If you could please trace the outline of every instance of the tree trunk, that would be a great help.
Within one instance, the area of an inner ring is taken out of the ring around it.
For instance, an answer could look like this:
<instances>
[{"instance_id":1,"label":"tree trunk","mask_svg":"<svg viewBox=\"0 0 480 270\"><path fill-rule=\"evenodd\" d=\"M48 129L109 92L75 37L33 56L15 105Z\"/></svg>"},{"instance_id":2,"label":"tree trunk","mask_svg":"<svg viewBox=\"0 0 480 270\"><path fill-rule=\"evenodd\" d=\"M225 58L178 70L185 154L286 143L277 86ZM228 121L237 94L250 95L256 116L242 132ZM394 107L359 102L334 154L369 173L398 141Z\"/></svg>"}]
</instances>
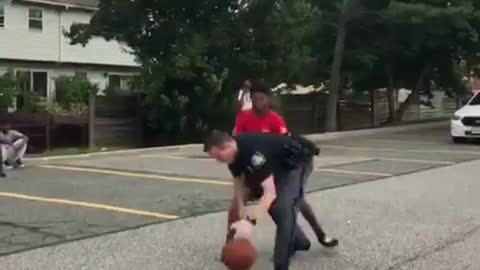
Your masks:
<instances>
[{"instance_id":1,"label":"tree trunk","mask_svg":"<svg viewBox=\"0 0 480 270\"><path fill-rule=\"evenodd\" d=\"M328 132L337 131L337 111L338 103L339 91L341 80L341 65L342 67L344 49L347 32L347 24L346 15L343 13L340 18L338 29L334 54L333 62L331 72L331 80L329 90L329 94L327 104L326 119L326 123L325 130Z\"/></svg>"},{"instance_id":2,"label":"tree trunk","mask_svg":"<svg viewBox=\"0 0 480 270\"><path fill-rule=\"evenodd\" d=\"M396 99L394 81L392 68L390 64L386 64L386 75L388 80L387 89L388 102L389 116L387 122L387 123L394 122L396 118L397 120Z\"/></svg>"},{"instance_id":3,"label":"tree trunk","mask_svg":"<svg viewBox=\"0 0 480 270\"><path fill-rule=\"evenodd\" d=\"M408 108L411 104L418 104L419 102L419 93L420 89L422 86L426 76L430 70L430 66L426 65L423 69L420 75L415 87L407 98L399 107L399 108L397 112L397 117L394 122L401 122L403 119L404 114Z\"/></svg>"}]
</instances>

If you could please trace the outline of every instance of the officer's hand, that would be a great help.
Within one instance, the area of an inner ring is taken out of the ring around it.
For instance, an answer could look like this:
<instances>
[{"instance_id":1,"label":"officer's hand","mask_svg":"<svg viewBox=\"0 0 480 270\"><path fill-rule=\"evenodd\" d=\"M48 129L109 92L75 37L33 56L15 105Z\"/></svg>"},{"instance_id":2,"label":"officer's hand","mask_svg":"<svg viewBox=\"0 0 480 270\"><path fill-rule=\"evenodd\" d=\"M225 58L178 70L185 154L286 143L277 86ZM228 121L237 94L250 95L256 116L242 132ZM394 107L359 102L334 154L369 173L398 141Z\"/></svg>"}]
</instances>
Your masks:
<instances>
[{"instance_id":1,"label":"officer's hand","mask_svg":"<svg viewBox=\"0 0 480 270\"><path fill-rule=\"evenodd\" d=\"M249 221L245 219L242 219L232 224L230 228L231 229L235 231L234 238L234 240L243 239L245 239L250 240L252 236L254 225Z\"/></svg>"}]
</instances>

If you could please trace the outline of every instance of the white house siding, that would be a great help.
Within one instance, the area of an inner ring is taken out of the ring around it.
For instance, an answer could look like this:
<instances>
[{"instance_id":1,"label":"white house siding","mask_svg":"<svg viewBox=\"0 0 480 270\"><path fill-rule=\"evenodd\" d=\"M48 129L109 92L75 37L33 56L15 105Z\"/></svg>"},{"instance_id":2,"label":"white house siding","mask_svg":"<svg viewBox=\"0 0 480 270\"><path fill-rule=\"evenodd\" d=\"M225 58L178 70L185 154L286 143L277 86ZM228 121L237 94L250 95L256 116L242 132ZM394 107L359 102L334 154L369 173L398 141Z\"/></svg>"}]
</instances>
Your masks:
<instances>
[{"instance_id":1,"label":"white house siding","mask_svg":"<svg viewBox=\"0 0 480 270\"><path fill-rule=\"evenodd\" d=\"M14 3L5 6L5 27L0 29L0 75L5 73L10 68L17 70L42 71L47 72L47 100L51 102L55 95L55 78L64 75L72 76L77 72L86 72L89 80L98 85L101 95L108 84L110 75L122 75L131 76L139 66L134 60L134 56L126 52L124 48L114 41L108 42L100 38L93 38L86 47L79 45L71 46L68 39L63 35L63 30L68 29L74 22L87 23L93 14L93 12L49 6L38 6ZM28 29L28 14L29 8L40 8L43 12L43 30ZM124 84L126 79L122 78L120 84Z\"/></svg>"},{"instance_id":2,"label":"white house siding","mask_svg":"<svg viewBox=\"0 0 480 270\"><path fill-rule=\"evenodd\" d=\"M42 8L43 12L43 30L31 30L28 26L28 12L29 8L26 6L15 4L5 6L5 28L0 28L0 59L15 59L39 61L58 61L59 57L59 30L58 11L52 9Z\"/></svg>"},{"instance_id":3,"label":"white house siding","mask_svg":"<svg viewBox=\"0 0 480 270\"><path fill-rule=\"evenodd\" d=\"M120 46L117 42L113 41L108 42L101 38L95 38L85 47L78 45L73 46L69 44L69 40L61 33L65 29L69 29L73 22L84 23L88 23L93 13L85 11L80 11L71 9L67 10L58 7L38 6L31 6L16 4L12 4L5 6L5 28L0 28L0 59L7 59L40 61L67 63L90 64L122 66L129 66L134 67L139 66L135 61L134 56L126 52L124 47ZM43 9L43 30L37 30L29 29L28 24L28 10L32 7Z\"/></svg>"}]
</instances>

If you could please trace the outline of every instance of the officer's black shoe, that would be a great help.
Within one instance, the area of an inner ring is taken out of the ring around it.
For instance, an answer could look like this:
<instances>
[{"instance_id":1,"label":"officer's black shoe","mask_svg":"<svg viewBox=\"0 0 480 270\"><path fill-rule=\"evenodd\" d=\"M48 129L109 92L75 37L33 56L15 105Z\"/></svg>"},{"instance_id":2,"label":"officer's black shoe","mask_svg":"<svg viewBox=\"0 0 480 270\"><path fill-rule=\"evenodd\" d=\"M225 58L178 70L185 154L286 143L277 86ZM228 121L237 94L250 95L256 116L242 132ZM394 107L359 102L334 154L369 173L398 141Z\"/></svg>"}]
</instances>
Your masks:
<instances>
[{"instance_id":1,"label":"officer's black shoe","mask_svg":"<svg viewBox=\"0 0 480 270\"><path fill-rule=\"evenodd\" d=\"M291 256L294 256L296 252L301 251L306 251L310 250L311 246L311 243L309 242L304 242L306 243L298 244L295 245L293 250Z\"/></svg>"},{"instance_id":2,"label":"officer's black shoe","mask_svg":"<svg viewBox=\"0 0 480 270\"><path fill-rule=\"evenodd\" d=\"M295 244L291 254L290 256L292 257L297 253L295 252L302 251L306 251L310 250L311 246L311 244L309 240L308 242L301 244ZM271 259L272 263L274 260L273 256Z\"/></svg>"},{"instance_id":3,"label":"officer's black shoe","mask_svg":"<svg viewBox=\"0 0 480 270\"><path fill-rule=\"evenodd\" d=\"M323 237L319 237L319 241L321 245L328 248L332 248L337 246L339 245L339 241L338 240L334 238L330 238L325 235L321 236Z\"/></svg>"}]
</instances>

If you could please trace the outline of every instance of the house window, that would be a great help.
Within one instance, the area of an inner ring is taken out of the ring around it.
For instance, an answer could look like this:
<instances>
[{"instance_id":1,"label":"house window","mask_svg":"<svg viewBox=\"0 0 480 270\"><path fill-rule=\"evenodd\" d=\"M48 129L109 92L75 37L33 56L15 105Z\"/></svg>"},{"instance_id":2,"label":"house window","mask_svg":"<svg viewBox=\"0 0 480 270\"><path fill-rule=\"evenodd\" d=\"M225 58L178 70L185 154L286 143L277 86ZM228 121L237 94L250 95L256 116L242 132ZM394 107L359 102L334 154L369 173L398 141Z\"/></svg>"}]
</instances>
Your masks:
<instances>
[{"instance_id":1,"label":"house window","mask_svg":"<svg viewBox=\"0 0 480 270\"><path fill-rule=\"evenodd\" d=\"M87 72L75 72L75 73L74 77L78 79L87 80Z\"/></svg>"},{"instance_id":2,"label":"house window","mask_svg":"<svg viewBox=\"0 0 480 270\"><path fill-rule=\"evenodd\" d=\"M4 6L0 6L0 28L4 28L5 26L5 8Z\"/></svg>"},{"instance_id":3,"label":"house window","mask_svg":"<svg viewBox=\"0 0 480 270\"><path fill-rule=\"evenodd\" d=\"M115 90L120 90L121 88L121 77L118 75L110 75L109 78L109 87Z\"/></svg>"},{"instance_id":4,"label":"house window","mask_svg":"<svg viewBox=\"0 0 480 270\"><path fill-rule=\"evenodd\" d=\"M36 92L39 96L47 98L48 80L48 73L43 71L17 71L17 77L19 81L19 85L21 89Z\"/></svg>"},{"instance_id":5,"label":"house window","mask_svg":"<svg viewBox=\"0 0 480 270\"><path fill-rule=\"evenodd\" d=\"M40 9L36 8L33 8L29 9L29 19L28 24L29 22L29 28L32 29L42 30L43 28L43 11Z\"/></svg>"},{"instance_id":6,"label":"house window","mask_svg":"<svg viewBox=\"0 0 480 270\"><path fill-rule=\"evenodd\" d=\"M108 76L108 87L110 91L113 91L119 93L126 94L135 92L133 83L134 79L134 76L130 75L119 75L113 74Z\"/></svg>"},{"instance_id":7,"label":"house window","mask_svg":"<svg viewBox=\"0 0 480 270\"><path fill-rule=\"evenodd\" d=\"M42 97L47 97L48 79L48 73L46 72L32 72L32 90Z\"/></svg>"}]
</instances>

